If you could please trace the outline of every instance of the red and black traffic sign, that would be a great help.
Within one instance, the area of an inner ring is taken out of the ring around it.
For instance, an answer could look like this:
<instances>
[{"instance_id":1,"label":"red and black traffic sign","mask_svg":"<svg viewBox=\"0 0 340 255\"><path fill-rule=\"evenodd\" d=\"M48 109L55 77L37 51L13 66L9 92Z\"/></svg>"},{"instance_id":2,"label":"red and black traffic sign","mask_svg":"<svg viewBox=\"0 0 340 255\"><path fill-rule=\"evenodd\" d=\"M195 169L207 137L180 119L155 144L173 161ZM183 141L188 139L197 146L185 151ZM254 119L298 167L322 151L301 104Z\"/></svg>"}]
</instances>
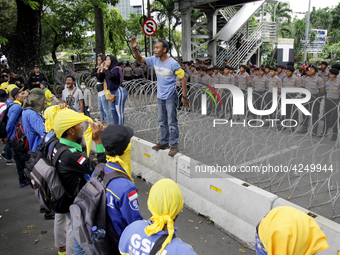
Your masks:
<instances>
[{"instance_id":1,"label":"red and black traffic sign","mask_svg":"<svg viewBox=\"0 0 340 255\"><path fill-rule=\"evenodd\" d=\"M151 19L147 19L147 21L146 19L143 25L143 32L148 36L152 36L156 33L157 29L157 22L156 24L155 20Z\"/></svg>"}]
</instances>

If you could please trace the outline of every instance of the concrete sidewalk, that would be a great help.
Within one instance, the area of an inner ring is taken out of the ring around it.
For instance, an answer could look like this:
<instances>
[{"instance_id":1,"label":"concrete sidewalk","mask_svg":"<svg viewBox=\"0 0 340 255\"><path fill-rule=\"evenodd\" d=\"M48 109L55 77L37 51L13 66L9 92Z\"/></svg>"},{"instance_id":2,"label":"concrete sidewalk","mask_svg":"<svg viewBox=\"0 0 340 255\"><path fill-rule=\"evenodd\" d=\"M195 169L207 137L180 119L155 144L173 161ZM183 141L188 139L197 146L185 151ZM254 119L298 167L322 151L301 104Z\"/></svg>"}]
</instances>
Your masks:
<instances>
[{"instance_id":1,"label":"concrete sidewalk","mask_svg":"<svg viewBox=\"0 0 340 255\"><path fill-rule=\"evenodd\" d=\"M39 213L40 206L30 186L23 188L19 188L18 176L16 170L16 166L6 166L5 161L0 160L0 243L0 254L31 255L48 255L57 254L57 248L54 247L53 220L44 220L44 215ZM184 242L189 243L198 254L208 254L212 255L229 254L255 254L255 252L248 249L216 228L213 223L201 216L199 216L184 208L183 212L180 213L175 224L179 229L177 233L177 237L181 238ZM135 177L135 182L139 192L140 206L141 213L145 220L151 216L147 209L147 198L151 185Z\"/></svg>"}]
</instances>

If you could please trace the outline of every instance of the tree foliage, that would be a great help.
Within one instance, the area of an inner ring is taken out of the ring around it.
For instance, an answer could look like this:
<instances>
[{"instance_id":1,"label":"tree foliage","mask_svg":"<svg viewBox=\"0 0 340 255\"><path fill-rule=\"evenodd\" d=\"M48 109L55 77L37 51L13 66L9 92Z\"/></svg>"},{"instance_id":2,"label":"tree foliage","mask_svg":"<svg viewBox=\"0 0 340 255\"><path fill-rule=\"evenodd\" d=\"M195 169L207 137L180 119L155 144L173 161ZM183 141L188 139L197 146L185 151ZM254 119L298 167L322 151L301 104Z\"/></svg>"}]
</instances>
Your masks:
<instances>
[{"instance_id":1,"label":"tree foliage","mask_svg":"<svg viewBox=\"0 0 340 255\"><path fill-rule=\"evenodd\" d=\"M280 2L280 1L276 4L269 4L265 5L265 11L269 13L272 20L272 22L273 20L275 15L275 20L277 23L282 23L285 21L291 22L291 16L293 12L291 8L290 7L289 3L285 2Z\"/></svg>"},{"instance_id":2,"label":"tree foliage","mask_svg":"<svg viewBox=\"0 0 340 255\"><path fill-rule=\"evenodd\" d=\"M59 46L63 46L65 48L81 48L85 42L86 32L88 29L88 12L93 9L92 5L85 1L77 0L45 0L45 10L43 14L42 23L44 35L51 35L43 37L43 42L50 50L53 59L57 61L56 52Z\"/></svg>"},{"instance_id":3,"label":"tree foliage","mask_svg":"<svg viewBox=\"0 0 340 255\"><path fill-rule=\"evenodd\" d=\"M17 10L16 1L14 0L0 0L1 11L0 14L0 44L5 44L8 40L6 39L7 35L12 33L15 31L17 19Z\"/></svg>"},{"instance_id":4,"label":"tree foliage","mask_svg":"<svg viewBox=\"0 0 340 255\"><path fill-rule=\"evenodd\" d=\"M330 62L336 61L340 60L340 42L330 45L326 45L324 48L324 50L323 57L326 59L330 59Z\"/></svg>"},{"instance_id":5,"label":"tree foliage","mask_svg":"<svg viewBox=\"0 0 340 255\"><path fill-rule=\"evenodd\" d=\"M169 31L168 29L168 41L173 42L172 37L173 39L173 31L175 31L177 26L181 25L181 13L177 10L175 10L175 5L174 1L170 0L156 0L153 4L151 11L152 13L156 13L157 20L161 20L160 21L159 25L163 24L164 25L167 23L170 29ZM164 38L161 39L165 39L165 36Z\"/></svg>"},{"instance_id":6,"label":"tree foliage","mask_svg":"<svg viewBox=\"0 0 340 255\"><path fill-rule=\"evenodd\" d=\"M15 30L8 33L5 37L7 39L6 44L2 44L1 47L2 53L6 56L11 69L17 69L19 73L24 79L28 77L30 71L33 65L39 63L39 56L41 37L41 17L43 0L38 0L34 1L30 0L16 0L17 16ZM9 21L0 25L2 27L7 25ZM3 35L2 37L2 42L5 41Z\"/></svg>"},{"instance_id":7,"label":"tree foliage","mask_svg":"<svg viewBox=\"0 0 340 255\"><path fill-rule=\"evenodd\" d=\"M275 19L277 26L277 32L279 37L283 35L287 30L291 23L291 17L293 12L291 8L290 7L289 3L285 2L279 2L276 4L272 4L268 3L265 7L265 11L269 13L271 18L271 21L274 21L274 12L275 14Z\"/></svg>"},{"instance_id":8,"label":"tree foliage","mask_svg":"<svg viewBox=\"0 0 340 255\"><path fill-rule=\"evenodd\" d=\"M104 22L105 40L105 45L110 48L111 51L113 55L118 55L120 50L124 49L126 38L126 23L123 19L121 14L119 13L118 9L112 8L105 14Z\"/></svg>"}]
</instances>

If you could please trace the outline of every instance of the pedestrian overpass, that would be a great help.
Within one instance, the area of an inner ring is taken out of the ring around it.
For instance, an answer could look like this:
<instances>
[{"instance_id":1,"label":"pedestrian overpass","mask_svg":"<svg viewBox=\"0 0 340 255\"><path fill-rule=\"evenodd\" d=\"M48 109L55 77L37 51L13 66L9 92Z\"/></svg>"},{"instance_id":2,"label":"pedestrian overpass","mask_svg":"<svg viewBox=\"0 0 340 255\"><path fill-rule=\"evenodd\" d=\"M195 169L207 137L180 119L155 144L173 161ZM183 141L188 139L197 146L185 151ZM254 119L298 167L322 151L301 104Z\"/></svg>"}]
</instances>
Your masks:
<instances>
[{"instance_id":1,"label":"pedestrian overpass","mask_svg":"<svg viewBox=\"0 0 340 255\"><path fill-rule=\"evenodd\" d=\"M188 61L194 58L203 59L211 58L214 64L222 65L225 58L228 60L228 64L236 68L246 63L255 54L257 54L257 65L260 61L259 49L263 42L267 42L276 43L276 22L269 22L264 20L264 5L267 3L275 3L278 1L268 0L260 0L256 1L242 0L175 0L175 7L182 13L182 44L183 60ZM207 17L198 21L192 18L192 11L195 9L200 10ZM245 43L238 49L236 49L237 39L241 33L245 34L243 38ZM260 22L253 22L250 24L249 20L260 10L261 16ZM197 44L197 38L201 40Z\"/></svg>"}]
</instances>

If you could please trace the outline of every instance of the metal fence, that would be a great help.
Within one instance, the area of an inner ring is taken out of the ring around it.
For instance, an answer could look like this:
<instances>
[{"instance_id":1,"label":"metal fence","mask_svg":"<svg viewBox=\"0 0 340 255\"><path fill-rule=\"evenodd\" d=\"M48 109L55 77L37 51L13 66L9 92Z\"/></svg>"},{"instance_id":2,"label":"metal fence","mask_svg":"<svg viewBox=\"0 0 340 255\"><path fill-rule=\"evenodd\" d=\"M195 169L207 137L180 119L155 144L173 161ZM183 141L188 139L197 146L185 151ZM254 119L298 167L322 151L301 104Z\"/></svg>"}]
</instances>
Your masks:
<instances>
[{"instance_id":1,"label":"metal fence","mask_svg":"<svg viewBox=\"0 0 340 255\"><path fill-rule=\"evenodd\" d=\"M215 97L216 105L212 98L208 97L207 102L207 115L201 115L201 85L188 83L190 108L184 109L179 100L178 105L178 118L180 134L179 143L180 152L207 165L218 164L222 166L243 166L256 167L265 166L290 167L288 172L281 171L273 172L238 172L229 174L280 196L306 208L313 208L313 211L340 223L340 204L338 199L340 195L339 178L340 155L339 136L335 142L330 141L331 133L331 127L328 137L320 138L312 136L311 130L316 127L320 135L326 114L322 107L316 120L310 118L309 131L305 134L298 134L298 128L292 132L288 129L277 129L276 126L251 127L247 121L245 125L238 125L230 126L231 116L234 121L243 123L245 116L232 116L229 106L232 100L226 90L221 94L222 106ZM134 129L135 136L154 143L159 142L161 138L160 129L158 124L157 83L142 79L122 82L129 94L125 105L125 125L129 126ZM93 101L91 117L98 117L97 93L95 89L95 80L91 79L88 74L74 74L78 82L84 78L92 91ZM252 116L246 107L246 115L249 119L253 119L252 125L256 125L257 116ZM215 119L229 120L226 124L213 126ZM291 114L298 113L298 121L302 123L303 115L293 108ZM260 104L265 106L268 102L254 94ZM280 108L275 111L271 117L280 119ZM183 93L179 83L176 89L179 96ZM339 115L338 105L334 104L334 108ZM323 105L323 98L319 97L318 101ZM314 102L310 107L312 112L315 105Z\"/></svg>"},{"instance_id":2,"label":"metal fence","mask_svg":"<svg viewBox=\"0 0 340 255\"><path fill-rule=\"evenodd\" d=\"M290 168L288 172L284 172L285 168L275 172L238 172L229 174L290 200L306 208L313 208L314 212L334 220L340 223L340 204L338 200L340 194L339 179L340 154L339 137L335 142L330 141L333 132L330 127L328 137L319 138L312 136L311 130L318 125L318 134L322 133L324 118L326 113L322 110L316 121L310 118L309 131L305 134L298 134L298 128L291 132L289 128L281 130L271 126L266 126L254 128L247 124L230 126L230 121L226 124L213 126L214 120L219 119L228 120L232 116L228 105L232 99L226 91L221 95L222 105L214 103L213 99L207 98L207 115L201 115L201 97L202 91L199 84L189 84L189 97L190 105L189 109L185 109L179 104L178 117L180 132L179 144L180 152L207 165L234 166L273 166L282 167L286 166ZM133 81L124 83L129 92L127 103L125 124L133 128L136 136L154 143L159 142L161 138L160 129L158 123L158 112L155 83ZM300 124L303 120L303 115L293 108L291 114L298 113ZM243 123L244 116L233 116L234 121ZM280 119L280 108L273 114L273 118ZM246 113L249 119L259 119L247 110ZM263 98L258 97L262 105L267 105ZM181 87L177 86L177 92L180 96L182 92ZM338 105L334 104L334 108L338 114ZM309 106L313 112L315 103ZM316 99L322 103L323 97ZM257 125L254 120L251 125Z\"/></svg>"}]
</instances>

